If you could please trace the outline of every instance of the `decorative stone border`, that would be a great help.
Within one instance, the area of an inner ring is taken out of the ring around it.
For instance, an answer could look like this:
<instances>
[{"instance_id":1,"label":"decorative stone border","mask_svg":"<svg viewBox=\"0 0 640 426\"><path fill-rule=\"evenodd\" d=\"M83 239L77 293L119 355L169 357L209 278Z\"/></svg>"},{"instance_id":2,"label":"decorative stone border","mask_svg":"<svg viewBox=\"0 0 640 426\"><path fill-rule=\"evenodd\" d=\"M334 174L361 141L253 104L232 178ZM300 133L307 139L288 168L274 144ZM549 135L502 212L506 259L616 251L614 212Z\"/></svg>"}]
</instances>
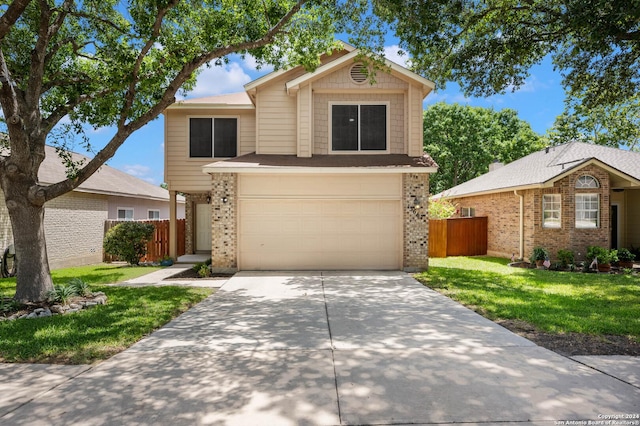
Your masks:
<instances>
[{"instance_id":1,"label":"decorative stone border","mask_svg":"<svg viewBox=\"0 0 640 426\"><path fill-rule=\"evenodd\" d=\"M48 317L56 315L68 314L78 312L84 309L88 309L100 305L105 305L107 301L107 295L103 292L93 292L90 297L80 298L74 298L75 302L64 305L56 304L49 307L40 307L27 314L15 314L5 318L0 316L0 321L9 321L21 319L28 319Z\"/></svg>"}]
</instances>

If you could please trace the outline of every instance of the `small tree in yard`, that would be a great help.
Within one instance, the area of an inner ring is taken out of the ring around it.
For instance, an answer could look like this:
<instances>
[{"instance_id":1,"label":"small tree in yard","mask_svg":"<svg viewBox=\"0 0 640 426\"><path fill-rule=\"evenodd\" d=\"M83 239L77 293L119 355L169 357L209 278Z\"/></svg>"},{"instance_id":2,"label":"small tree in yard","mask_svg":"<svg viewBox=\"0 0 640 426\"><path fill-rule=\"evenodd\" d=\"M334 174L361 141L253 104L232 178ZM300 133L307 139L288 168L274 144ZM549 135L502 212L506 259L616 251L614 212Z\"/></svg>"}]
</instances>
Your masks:
<instances>
[{"instance_id":1,"label":"small tree in yard","mask_svg":"<svg viewBox=\"0 0 640 426\"><path fill-rule=\"evenodd\" d=\"M153 224L134 222L126 222L117 225L109 230L106 235L104 241L104 248L107 254L117 256L123 259L132 265L138 265L140 260L146 253L146 247L147 243L153 236L155 228Z\"/></svg>"}]
</instances>

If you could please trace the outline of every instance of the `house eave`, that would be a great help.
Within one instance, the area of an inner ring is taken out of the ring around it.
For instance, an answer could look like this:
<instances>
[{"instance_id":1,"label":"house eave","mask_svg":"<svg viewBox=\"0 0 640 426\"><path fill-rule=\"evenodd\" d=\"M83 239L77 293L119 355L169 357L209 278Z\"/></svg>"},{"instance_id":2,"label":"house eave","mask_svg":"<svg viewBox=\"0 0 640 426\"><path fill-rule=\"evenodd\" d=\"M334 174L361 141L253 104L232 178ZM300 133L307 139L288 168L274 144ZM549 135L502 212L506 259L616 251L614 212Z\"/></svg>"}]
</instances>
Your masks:
<instances>
[{"instance_id":1,"label":"house eave","mask_svg":"<svg viewBox=\"0 0 640 426\"><path fill-rule=\"evenodd\" d=\"M282 174L398 174L421 173L434 173L439 169L435 167L377 167L373 166L369 167L301 167L279 166L255 166L251 165L245 166L227 166L221 167L214 164L201 167L204 174L225 173L238 173L263 174L267 173Z\"/></svg>"}]
</instances>

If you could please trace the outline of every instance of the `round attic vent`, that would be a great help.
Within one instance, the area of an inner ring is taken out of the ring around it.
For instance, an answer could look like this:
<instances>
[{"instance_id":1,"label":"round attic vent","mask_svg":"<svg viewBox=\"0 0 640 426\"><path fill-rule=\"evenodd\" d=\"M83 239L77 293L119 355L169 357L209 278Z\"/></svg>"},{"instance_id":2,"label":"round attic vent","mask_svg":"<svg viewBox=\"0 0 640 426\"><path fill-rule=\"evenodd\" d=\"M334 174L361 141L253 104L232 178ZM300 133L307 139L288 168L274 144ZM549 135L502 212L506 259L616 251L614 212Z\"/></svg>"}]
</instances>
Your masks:
<instances>
[{"instance_id":1,"label":"round attic vent","mask_svg":"<svg viewBox=\"0 0 640 426\"><path fill-rule=\"evenodd\" d=\"M354 82L359 84L363 83L368 80L367 79L366 69L363 63L358 63L354 64L350 70L350 74L351 78Z\"/></svg>"}]
</instances>

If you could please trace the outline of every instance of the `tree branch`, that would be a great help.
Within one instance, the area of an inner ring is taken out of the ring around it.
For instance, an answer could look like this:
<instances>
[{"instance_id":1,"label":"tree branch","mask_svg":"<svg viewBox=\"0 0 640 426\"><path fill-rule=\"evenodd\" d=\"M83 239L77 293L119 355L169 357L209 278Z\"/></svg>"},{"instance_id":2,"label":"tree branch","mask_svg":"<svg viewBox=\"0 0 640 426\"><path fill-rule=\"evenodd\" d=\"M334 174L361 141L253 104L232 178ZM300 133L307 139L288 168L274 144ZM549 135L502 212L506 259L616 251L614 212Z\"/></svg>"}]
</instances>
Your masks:
<instances>
[{"instance_id":1,"label":"tree branch","mask_svg":"<svg viewBox=\"0 0 640 426\"><path fill-rule=\"evenodd\" d=\"M143 61L153 46L160 32L165 15L170 10L178 4L180 0L170 0L166 7L159 9L152 29L152 33L138 55L131 74L131 80L126 94L125 95L125 103L120 116L118 124L119 127L123 126L125 122L129 112L132 108L136 92L136 86L139 80L139 73Z\"/></svg>"},{"instance_id":2,"label":"tree branch","mask_svg":"<svg viewBox=\"0 0 640 426\"><path fill-rule=\"evenodd\" d=\"M175 102L175 95L184 82L201 66L215 58L225 56L232 53L254 49L264 46L272 42L274 38L309 0L300 0L283 16L277 24L272 27L259 39L222 47L200 55L185 64L167 87L161 99L145 113L130 123L119 123L117 132L113 137L76 175L73 179L68 179L42 188L45 202L72 190L84 182L108 160L114 155L116 151L132 133L145 125L160 114L170 105Z\"/></svg>"},{"instance_id":3,"label":"tree branch","mask_svg":"<svg viewBox=\"0 0 640 426\"><path fill-rule=\"evenodd\" d=\"M32 0L14 0L9 6L7 10L0 18L0 42L7 35L17 20L22 14L31 1Z\"/></svg>"}]
</instances>

